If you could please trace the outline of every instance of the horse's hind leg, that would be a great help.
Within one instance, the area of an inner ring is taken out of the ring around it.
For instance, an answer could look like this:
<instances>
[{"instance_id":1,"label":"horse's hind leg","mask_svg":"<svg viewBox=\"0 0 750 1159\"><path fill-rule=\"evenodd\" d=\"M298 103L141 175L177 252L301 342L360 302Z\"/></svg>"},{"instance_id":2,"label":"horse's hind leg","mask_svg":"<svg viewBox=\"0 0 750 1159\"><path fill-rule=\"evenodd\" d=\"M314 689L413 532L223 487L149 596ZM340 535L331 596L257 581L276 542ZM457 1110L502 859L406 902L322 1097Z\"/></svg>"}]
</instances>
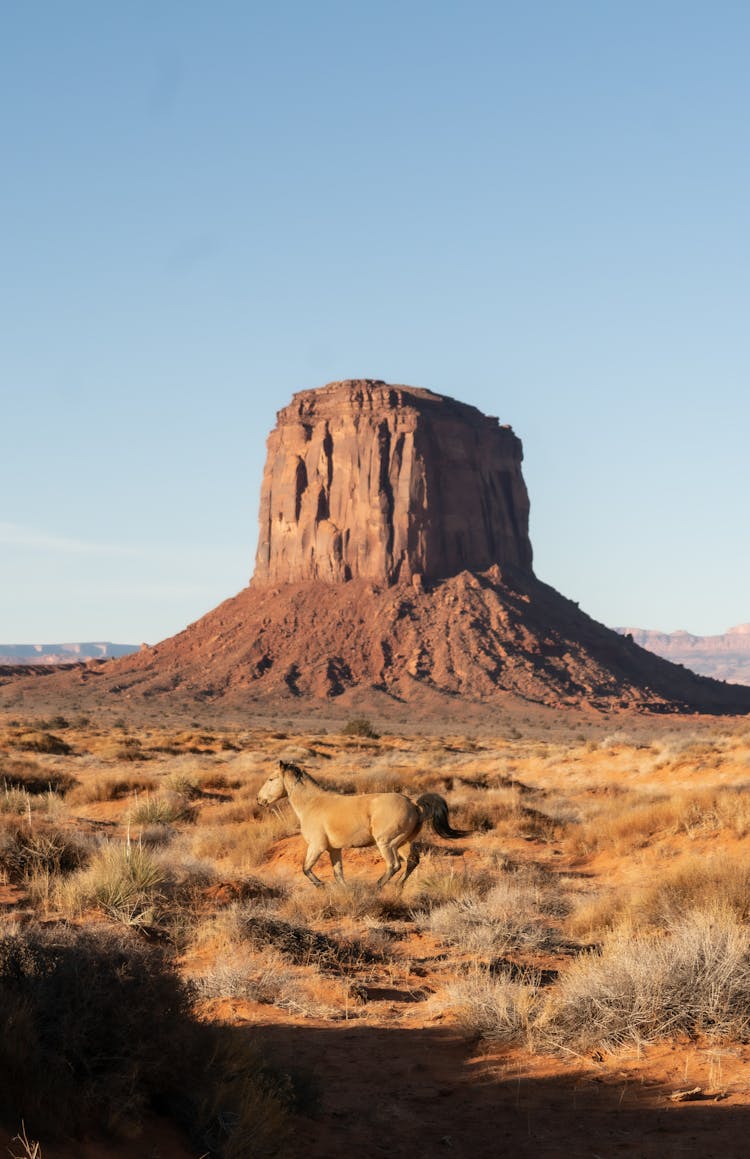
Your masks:
<instances>
[{"instance_id":1,"label":"horse's hind leg","mask_svg":"<svg viewBox=\"0 0 750 1159\"><path fill-rule=\"evenodd\" d=\"M379 888L385 885L394 876L398 873L402 863L400 856L396 848L389 844L377 842L377 846L386 864L386 871L378 880L377 885Z\"/></svg>"},{"instance_id":2,"label":"horse's hind leg","mask_svg":"<svg viewBox=\"0 0 750 1159\"><path fill-rule=\"evenodd\" d=\"M404 874L399 884L403 886L411 874L416 868L420 860L420 850L418 844L414 843L403 848L403 852L408 852Z\"/></svg>"}]
</instances>

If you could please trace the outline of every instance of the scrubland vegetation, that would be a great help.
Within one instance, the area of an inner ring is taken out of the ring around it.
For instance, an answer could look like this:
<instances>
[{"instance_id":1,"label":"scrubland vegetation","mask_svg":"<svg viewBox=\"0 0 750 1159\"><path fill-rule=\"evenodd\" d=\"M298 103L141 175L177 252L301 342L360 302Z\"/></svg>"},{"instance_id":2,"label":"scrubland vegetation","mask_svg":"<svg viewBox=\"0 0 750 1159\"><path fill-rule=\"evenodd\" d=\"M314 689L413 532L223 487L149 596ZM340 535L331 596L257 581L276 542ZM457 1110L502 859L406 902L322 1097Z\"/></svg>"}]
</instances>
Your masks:
<instances>
[{"instance_id":1,"label":"scrubland vegetation","mask_svg":"<svg viewBox=\"0 0 750 1159\"><path fill-rule=\"evenodd\" d=\"M404 1025L449 1024L475 1049L581 1060L643 1050L650 1042L688 1040L706 1049L750 1043L750 727L742 722L643 722L601 738L582 732L575 740L525 739L520 726L491 738L390 736L359 717L342 731L300 735L270 730L137 728L58 719L0 723L0 1121L27 1141L74 1134L95 1119L107 1131L132 1135L154 1110L177 1121L196 1154L230 1157L282 1154L296 1116L316 1113L313 1077L266 1058L252 1028L270 1018L335 1026L346 1019L378 1024L382 994L391 995L388 1018ZM334 885L328 863L320 862L326 888L316 890L299 872L304 847L287 802L262 811L256 793L280 758L299 762L325 784L345 792L439 792L448 799L452 823L473 835L452 844L423 835L422 863L404 888L374 889L380 866L376 851L344 851L346 886Z\"/></svg>"}]
</instances>

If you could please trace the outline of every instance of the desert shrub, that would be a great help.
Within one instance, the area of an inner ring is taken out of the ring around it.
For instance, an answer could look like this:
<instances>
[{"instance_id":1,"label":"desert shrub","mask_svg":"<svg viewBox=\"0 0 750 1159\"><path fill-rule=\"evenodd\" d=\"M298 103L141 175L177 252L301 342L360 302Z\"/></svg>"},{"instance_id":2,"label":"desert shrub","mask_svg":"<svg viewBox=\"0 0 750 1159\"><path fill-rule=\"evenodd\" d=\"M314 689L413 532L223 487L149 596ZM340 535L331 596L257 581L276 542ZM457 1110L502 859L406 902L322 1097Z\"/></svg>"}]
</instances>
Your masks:
<instances>
[{"instance_id":1,"label":"desert shrub","mask_svg":"<svg viewBox=\"0 0 750 1159\"><path fill-rule=\"evenodd\" d=\"M451 1008L458 1023L466 1034L493 1042L508 1044L527 1042L538 1011L539 997L539 977L532 969L514 977L508 972L494 974L483 968L477 968L465 977L454 981L446 987L441 1004Z\"/></svg>"},{"instance_id":2,"label":"desert shrub","mask_svg":"<svg viewBox=\"0 0 750 1159\"><path fill-rule=\"evenodd\" d=\"M552 992L549 1009L539 1028L541 1039L548 1044L581 1049L610 1048L688 1034L723 1040L750 1041L750 931L729 912L718 910L711 912L696 911L664 935L622 933L614 936L601 949L582 955L568 969Z\"/></svg>"},{"instance_id":3,"label":"desert shrub","mask_svg":"<svg viewBox=\"0 0 750 1159\"><path fill-rule=\"evenodd\" d=\"M152 790L155 783L153 778L139 773L121 774L96 775L78 784L71 792L69 800L75 803L90 803L121 799L133 793Z\"/></svg>"},{"instance_id":4,"label":"desert shrub","mask_svg":"<svg viewBox=\"0 0 750 1159\"><path fill-rule=\"evenodd\" d=\"M5 1112L20 1116L38 1132L57 1133L81 1131L97 1121L110 1128L126 1125L141 1114L151 1093L171 1087L177 1054L171 1040L183 1038L181 1023L187 1012L186 995L181 984L159 955L112 931L75 931L62 927L47 929L30 927L21 934L0 937L0 1067L4 1080L0 1085L0 1104Z\"/></svg>"},{"instance_id":5,"label":"desert shrub","mask_svg":"<svg viewBox=\"0 0 750 1159\"><path fill-rule=\"evenodd\" d=\"M68 773L61 770L42 766L36 761L23 759L8 759L0 763L0 785L7 788L22 789L29 793L38 794L49 792L65 793L76 783L75 778Z\"/></svg>"},{"instance_id":6,"label":"desert shrub","mask_svg":"<svg viewBox=\"0 0 750 1159\"><path fill-rule=\"evenodd\" d=\"M193 800L201 797L202 791L198 776L179 771L170 774L164 781L164 788L171 793L178 794L188 800Z\"/></svg>"},{"instance_id":7,"label":"desert shrub","mask_svg":"<svg viewBox=\"0 0 750 1159\"><path fill-rule=\"evenodd\" d=\"M258 950L271 945L286 958L296 964L313 965L320 971L337 973L354 967L383 961L383 955L373 951L357 939L340 939L263 914L251 911L237 916L242 939Z\"/></svg>"},{"instance_id":8,"label":"desert shrub","mask_svg":"<svg viewBox=\"0 0 750 1159\"><path fill-rule=\"evenodd\" d=\"M128 743L115 744L107 746L101 750L101 755L108 759L119 762L126 762L145 761L151 759L151 753L141 748L140 742L133 738L129 738Z\"/></svg>"},{"instance_id":9,"label":"desert shrub","mask_svg":"<svg viewBox=\"0 0 750 1159\"><path fill-rule=\"evenodd\" d=\"M474 867L470 870L462 864L459 868L438 854L428 852L422 856L419 867L407 884L406 890L413 910L429 912L446 903L480 898L487 894L497 882L497 873L485 866Z\"/></svg>"},{"instance_id":10,"label":"desert shrub","mask_svg":"<svg viewBox=\"0 0 750 1159\"><path fill-rule=\"evenodd\" d=\"M142 845L152 848L163 848L169 845L173 841L176 836L178 831L173 828L168 824L157 823L155 824L147 824L139 831L139 840Z\"/></svg>"},{"instance_id":11,"label":"desert shrub","mask_svg":"<svg viewBox=\"0 0 750 1159\"><path fill-rule=\"evenodd\" d=\"M191 984L200 999L236 998L288 1008L309 1005L309 998L297 973L288 965L282 954L270 947L264 947L250 954L240 945L231 945L225 948L213 965L204 966L199 973L191 975Z\"/></svg>"},{"instance_id":12,"label":"desert shrub","mask_svg":"<svg viewBox=\"0 0 750 1159\"><path fill-rule=\"evenodd\" d=\"M91 851L83 841L60 829L37 827L31 832L25 827L17 827L0 831L0 873L8 880L14 882L26 882L36 873L42 872L52 875L64 875L74 872L87 862Z\"/></svg>"},{"instance_id":13,"label":"desert shrub","mask_svg":"<svg viewBox=\"0 0 750 1159\"><path fill-rule=\"evenodd\" d=\"M39 1142L29 1138L26 1129L25 1124L22 1123L20 1131L11 1141L12 1144L17 1145L21 1148L21 1152L8 1150L12 1159L42 1159L42 1153L41 1146Z\"/></svg>"},{"instance_id":14,"label":"desert shrub","mask_svg":"<svg viewBox=\"0 0 750 1159\"><path fill-rule=\"evenodd\" d=\"M33 798L23 789L4 787L0 791L0 814L10 814L18 816L28 813L39 803L39 798Z\"/></svg>"},{"instance_id":15,"label":"desert shrub","mask_svg":"<svg viewBox=\"0 0 750 1159\"><path fill-rule=\"evenodd\" d=\"M56 755L69 755L73 749L57 735L41 730L35 730L22 733L13 739L13 745L21 750Z\"/></svg>"},{"instance_id":16,"label":"desert shrub","mask_svg":"<svg viewBox=\"0 0 750 1159\"><path fill-rule=\"evenodd\" d=\"M130 813L130 819L132 823L146 825L168 825L177 821L190 819L193 815L190 808L188 798L179 792L166 792L152 796L147 795L139 800Z\"/></svg>"},{"instance_id":17,"label":"desert shrub","mask_svg":"<svg viewBox=\"0 0 750 1159\"><path fill-rule=\"evenodd\" d=\"M750 867L744 859L690 856L661 871L658 878L639 888L633 886L584 902L571 917L570 928L575 935L599 936L604 932L621 926L630 929L662 929L679 921L684 914L696 909L729 911L742 921L750 919Z\"/></svg>"},{"instance_id":18,"label":"desert shrub","mask_svg":"<svg viewBox=\"0 0 750 1159\"><path fill-rule=\"evenodd\" d=\"M356 717L349 720L343 727L341 731L342 735L370 739L379 739L379 734L375 729L371 721L365 717Z\"/></svg>"},{"instance_id":19,"label":"desert shrub","mask_svg":"<svg viewBox=\"0 0 750 1159\"><path fill-rule=\"evenodd\" d=\"M410 909L409 904L403 900L399 887L390 885L380 890L374 890L371 882L354 880L341 883L334 881L328 882L325 889L311 889L306 881L293 891L281 908L285 916L296 922L313 922L347 918L357 920L403 920L409 917Z\"/></svg>"},{"instance_id":20,"label":"desert shrub","mask_svg":"<svg viewBox=\"0 0 750 1159\"><path fill-rule=\"evenodd\" d=\"M39 721L39 727L44 730L64 730L71 727L68 719L62 715L58 714L45 721Z\"/></svg>"},{"instance_id":21,"label":"desert shrub","mask_svg":"<svg viewBox=\"0 0 750 1159\"><path fill-rule=\"evenodd\" d=\"M201 1147L222 1159L275 1155L283 1146L289 1105L295 1100L291 1081L268 1071L246 1031L200 1024L192 1017L187 989L162 953L115 929L26 928L23 932L0 937L0 1111L4 1118L22 1118L32 1132L50 1137L87 1133L95 1122L105 1130L133 1135L149 1105L172 1108Z\"/></svg>"},{"instance_id":22,"label":"desert shrub","mask_svg":"<svg viewBox=\"0 0 750 1159\"><path fill-rule=\"evenodd\" d=\"M417 915L418 923L448 943L476 953L491 955L503 954L511 950L531 951L554 945L558 937L539 914L537 891L533 888L521 883L500 881L485 897L469 896L446 902L425 915Z\"/></svg>"},{"instance_id":23,"label":"desert shrub","mask_svg":"<svg viewBox=\"0 0 750 1159\"><path fill-rule=\"evenodd\" d=\"M91 907L96 908L111 919L129 926L150 926L156 920L158 904L164 900L163 888L167 880L167 873L148 850L138 844L123 846L113 844L102 847L93 858L87 868L61 885L57 893L57 899L63 911L76 915Z\"/></svg>"}]
</instances>

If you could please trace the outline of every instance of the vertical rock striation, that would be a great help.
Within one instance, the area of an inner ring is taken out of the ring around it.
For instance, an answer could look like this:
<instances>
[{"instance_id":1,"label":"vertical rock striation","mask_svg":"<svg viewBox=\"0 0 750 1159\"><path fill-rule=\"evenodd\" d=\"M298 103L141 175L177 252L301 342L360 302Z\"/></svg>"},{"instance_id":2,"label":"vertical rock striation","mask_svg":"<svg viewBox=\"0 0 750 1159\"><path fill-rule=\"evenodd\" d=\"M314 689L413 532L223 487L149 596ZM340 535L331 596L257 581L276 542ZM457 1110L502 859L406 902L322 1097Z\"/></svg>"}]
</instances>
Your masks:
<instances>
[{"instance_id":1,"label":"vertical rock striation","mask_svg":"<svg viewBox=\"0 0 750 1159\"><path fill-rule=\"evenodd\" d=\"M522 445L512 430L477 409L426 390L368 380L349 380L296 394L291 404L279 412L277 425L267 441L268 453L261 494L260 532L253 583L319 580L336 583L358 578L390 584L420 576L428 580L451 577L464 570L481 571L497 563L531 572L532 550L528 535L529 501L521 470Z\"/></svg>"}]
</instances>

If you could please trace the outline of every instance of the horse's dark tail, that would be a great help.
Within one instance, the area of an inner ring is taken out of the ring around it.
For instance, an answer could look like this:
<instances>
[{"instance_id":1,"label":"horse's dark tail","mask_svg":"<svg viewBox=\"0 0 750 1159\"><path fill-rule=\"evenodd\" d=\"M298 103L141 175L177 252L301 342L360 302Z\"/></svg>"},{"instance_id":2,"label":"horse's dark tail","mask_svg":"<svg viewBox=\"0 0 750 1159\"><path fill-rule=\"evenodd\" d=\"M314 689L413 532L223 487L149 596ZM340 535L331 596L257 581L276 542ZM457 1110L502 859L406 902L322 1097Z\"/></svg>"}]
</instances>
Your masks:
<instances>
[{"instance_id":1,"label":"horse's dark tail","mask_svg":"<svg viewBox=\"0 0 750 1159\"><path fill-rule=\"evenodd\" d=\"M422 816L422 822L429 822L437 835L444 838L454 839L470 836L470 831L458 830L451 826L449 820L448 805L443 797L435 793L427 793L419 797L416 802Z\"/></svg>"}]
</instances>

